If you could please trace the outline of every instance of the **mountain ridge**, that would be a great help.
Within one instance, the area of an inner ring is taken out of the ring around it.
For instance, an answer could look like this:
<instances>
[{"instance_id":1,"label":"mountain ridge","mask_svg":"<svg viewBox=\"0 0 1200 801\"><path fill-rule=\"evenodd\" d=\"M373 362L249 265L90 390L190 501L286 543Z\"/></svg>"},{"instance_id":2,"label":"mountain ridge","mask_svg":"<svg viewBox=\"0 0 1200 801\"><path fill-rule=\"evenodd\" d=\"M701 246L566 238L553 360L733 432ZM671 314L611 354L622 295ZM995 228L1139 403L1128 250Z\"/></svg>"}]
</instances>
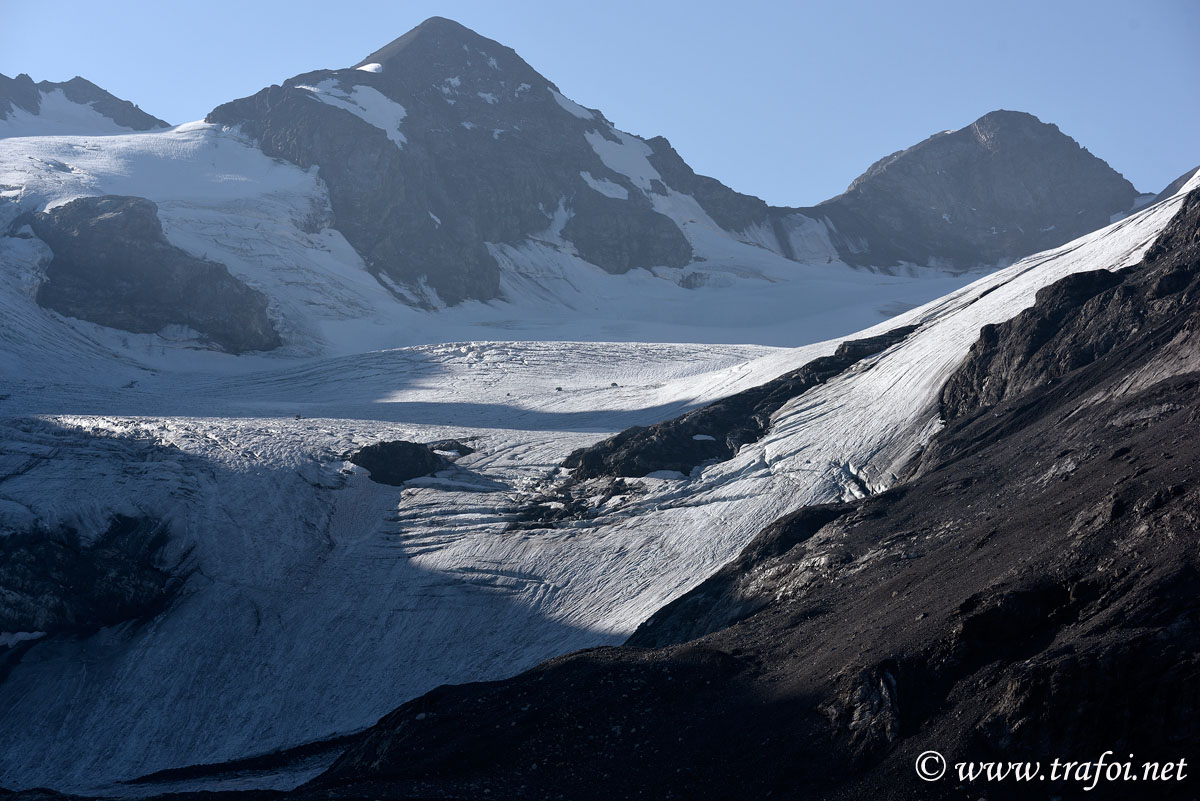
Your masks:
<instances>
[{"instance_id":1,"label":"mountain ridge","mask_svg":"<svg viewBox=\"0 0 1200 801\"><path fill-rule=\"evenodd\" d=\"M0 74L0 136L28 135L39 132L36 118L50 116L42 125L57 125L60 130L52 129L61 134L112 133L122 131L146 131L171 127L168 123L145 112L131 102L117 97L81 76L62 82L43 81L35 83L29 75L22 73L12 79ZM80 117L88 111L93 111L98 119L92 122ZM108 127L98 123L100 118L109 122ZM24 112L24 118L18 121L13 118ZM48 103L53 105L52 109L44 108ZM72 106L78 108L72 115Z\"/></svg>"},{"instance_id":2,"label":"mountain ridge","mask_svg":"<svg viewBox=\"0 0 1200 801\"><path fill-rule=\"evenodd\" d=\"M519 243L546 228L587 261L616 274L638 267L684 267L703 257L687 239L688 213L668 208L671 191L694 200L726 236L762 245L790 260L803 261L812 256L796 239L825 238L823 260L887 269L922 263L958 271L1005 263L1084 234L1131 208L1138 192L1101 160L1089 156L1061 183L1046 165L1079 146L1052 126L1020 112L990 112L965 128L985 144L960 157L951 179L930 182L927 167L911 168L929 148L946 150L940 134L876 162L842 194L814 207L776 208L692 171L664 137L641 138L618 130L598 111L574 104L512 50L448 19L433 17L363 59L351 70L326 70L303 74L251 97L219 106L206 119L244 130L271 154L304 166L317 165L331 188L335 220L374 270L410 286L427 281L447 303L498 297L499 285L489 242ZM422 126L421 139L399 145L400 154L372 145L371 161L387 175L364 197L359 189L371 178L354 169L343 152L301 131L315 124L331 126L328 138L346 138L350 119L316 118L296 92L315 83L338 96L325 101L346 108L345 96L379 90L401 109L396 132ZM922 210L928 197L937 196L935 220L950 222L984 204L977 188L955 195L954 182L966 183L974 165L988 153L1005 156L1004 167L988 174L998 181L1007 169L1019 169L1011 185L1034 184L1029 192L1000 191L967 232L931 224ZM455 125L490 128L503 145L457 136L454 156L472 166L452 165L429 138L430 131L453 135ZM439 220L446 205L475 206L456 227L458 248L448 247L429 226L422 205ZM494 88L505 73L543 102L536 123L526 109L510 112L518 99ZM494 164L522 160L530 148L540 155L521 178L499 174ZM350 219L364 207L389 208L387 229ZM419 174L437 175L451 203L413 198L438 194ZM549 210L562 205L570 217L565 227L555 231ZM546 125L555 135L531 141L522 126ZM496 184L506 186L505 203L481 199ZM473 187L460 181L463 169L483 173ZM542 210L542 217L513 216L514 206ZM387 231L403 229L403 243L392 241ZM912 220L921 224L919 235L905 229ZM548 91L561 109L543 103ZM903 171L910 173L898 182L889 177ZM439 120L431 128L417 116ZM475 242L464 252L461 243L467 237ZM551 161L569 169L545 169ZM395 196L389 185L405 187ZM1042 201L1031 210L1031 197Z\"/></svg>"}]
</instances>

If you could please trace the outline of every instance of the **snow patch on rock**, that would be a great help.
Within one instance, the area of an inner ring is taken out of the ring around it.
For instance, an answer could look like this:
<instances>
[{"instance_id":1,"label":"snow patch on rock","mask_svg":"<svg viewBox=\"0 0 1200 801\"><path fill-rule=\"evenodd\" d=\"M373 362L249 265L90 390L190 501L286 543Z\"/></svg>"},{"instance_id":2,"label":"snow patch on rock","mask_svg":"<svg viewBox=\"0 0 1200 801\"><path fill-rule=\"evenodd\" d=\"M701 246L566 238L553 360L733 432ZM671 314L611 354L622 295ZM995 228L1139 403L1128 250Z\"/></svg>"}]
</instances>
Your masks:
<instances>
[{"instance_id":1,"label":"snow patch on rock","mask_svg":"<svg viewBox=\"0 0 1200 801\"><path fill-rule=\"evenodd\" d=\"M310 92L315 99L346 111L381 130L401 149L407 143L407 139L400 130L400 125L407 115L405 107L387 97L372 87L355 85L350 93L344 92L337 78L330 78L314 86L300 85L296 87Z\"/></svg>"},{"instance_id":2,"label":"snow patch on rock","mask_svg":"<svg viewBox=\"0 0 1200 801\"><path fill-rule=\"evenodd\" d=\"M567 98L553 88L548 88L548 90L555 101L565 110L574 116L581 119L590 120L595 119L595 114L582 106ZM525 83L521 86L527 86Z\"/></svg>"}]
</instances>

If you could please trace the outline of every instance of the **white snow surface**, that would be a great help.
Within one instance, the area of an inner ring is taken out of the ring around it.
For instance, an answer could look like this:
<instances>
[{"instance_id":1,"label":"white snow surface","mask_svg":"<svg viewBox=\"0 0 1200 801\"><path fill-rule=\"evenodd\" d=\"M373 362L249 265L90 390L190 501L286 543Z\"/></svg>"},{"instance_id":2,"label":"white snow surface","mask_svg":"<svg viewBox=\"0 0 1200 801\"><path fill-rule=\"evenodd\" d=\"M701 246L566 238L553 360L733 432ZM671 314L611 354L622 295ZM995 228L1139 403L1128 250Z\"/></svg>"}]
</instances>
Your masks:
<instances>
[{"instance_id":1,"label":"white snow surface","mask_svg":"<svg viewBox=\"0 0 1200 801\"><path fill-rule=\"evenodd\" d=\"M594 120L596 115L591 111L566 97L551 87L547 89L557 104L574 116L580 119L590 120ZM528 87L528 84L522 84L521 87Z\"/></svg>"},{"instance_id":2,"label":"white snow surface","mask_svg":"<svg viewBox=\"0 0 1200 801\"><path fill-rule=\"evenodd\" d=\"M133 130L118 124L112 119L95 110L91 103L76 103L67 98L62 89L55 89L49 92L41 92L39 112L35 114L21 108L13 107L6 117L0 118L0 139L11 137L87 135L128 134Z\"/></svg>"},{"instance_id":3,"label":"white snow surface","mask_svg":"<svg viewBox=\"0 0 1200 801\"><path fill-rule=\"evenodd\" d=\"M608 136L598 131L588 132L585 137L592 148L608 168L629 178L635 186L647 193L652 191L652 180L661 180L661 176L647 159L653 152L649 145L637 137L610 127L606 132Z\"/></svg>"},{"instance_id":4,"label":"white snow surface","mask_svg":"<svg viewBox=\"0 0 1200 801\"><path fill-rule=\"evenodd\" d=\"M329 78L314 86L298 85L299 88L309 91L315 99L349 112L382 131L400 148L408 142L406 138L400 130L400 125L408 114L404 106L392 100L371 86L354 85L349 93L341 89L341 81L336 78Z\"/></svg>"},{"instance_id":5,"label":"white snow surface","mask_svg":"<svg viewBox=\"0 0 1200 801\"><path fill-rule=\"evenodd\" d=\"M623 200L628 200L629 196L628 190L624 187L610 180L603 178L594 178L589 171L581 171L580 175L588 185L590 187L601 194L613 198Z\"/></svg>"},{"instance_id":6,"label":"white snow surface","mask_svg":"<svg viewBox=\"0 0 1200 801\"><path fill-rule=\"evenodd\" d=\"M170 610L146 624L116 626L84 639L48 637L37 640L0 686L0 787L106 791L111 782L170 767L232 759L363 728L397 705L439 684L500 678L577 647L619 643L646 617L711 574L768 523L801 506L855 496L861 479L874 491L889 487L896 469L938 430L937 394L985 324L1006 320L1032 303L1038 289L1072 272L1133 265L1178 207L1179 195L1061 248L1031 257L857 335L867 336L901 325L920 325L906 340L791 402L778 412L769 435L722 464L637 480L644 493L605 500L592 519L554 529L509 530L513 509L548 485L566 454L631 425L649 423L762 382L835 350L837 338L798 347L584 341L473 341L348 353L241 358L169 349L153 337L125 337L44 314L31 302L40 246L35 240L5 240L1 367L7 398L0 402L1 533L40 524L73 527L86 539L100 534L113 514L141 514L164 520L172 532L159 563L189 576ZM194 249L217 248L237 273L273 289L293 278L344 289L346 300L376 302L349 270L316 279L302 272L328 270L297 243L276 260L255 243L254 225L288 227L271 212L224 230L232 218L269 199L280 209L321 196L311 174L267 160L226 132L195 126L156 136L158 164L192 180L192 199L162 201L171 238ZM376 484L344 458L360 446L389 438L428 441L447 437L465 440L477 450L437 476L397 488ZM601 297L615 285L560 249L551 224L544 241L492 248L504 261L506 288L561 301L573 279L592 281L577 297ZM40 152L41 163L70 156L71 172L20 162L45 180L19 201L38 208L120 182L121 150L92 151L76 140L56 140ZM660 200L671 213L695 214L685 232L715 253L706 275L738 281L736 265L718 250L744 246L717 234L688 198L672 194ZM621 286L625 303L645 289L665 330L687 331L688 309L671 307L650 289L665 279L643 271ZM783 280L766 271L760 307L740 311L794 326L795 314L769 302ZM298 229L271 233L272 244L319 237L332 263L345 246L334 233L302 234ZM838 284L833 270L812 267L818 298L803 309L816 315ZM333 308L322 313L324 342L337 330ZM276 305L322 294L309 285ZM0 142L6 176L16 168Z\"/></svg>"}]
</instances>

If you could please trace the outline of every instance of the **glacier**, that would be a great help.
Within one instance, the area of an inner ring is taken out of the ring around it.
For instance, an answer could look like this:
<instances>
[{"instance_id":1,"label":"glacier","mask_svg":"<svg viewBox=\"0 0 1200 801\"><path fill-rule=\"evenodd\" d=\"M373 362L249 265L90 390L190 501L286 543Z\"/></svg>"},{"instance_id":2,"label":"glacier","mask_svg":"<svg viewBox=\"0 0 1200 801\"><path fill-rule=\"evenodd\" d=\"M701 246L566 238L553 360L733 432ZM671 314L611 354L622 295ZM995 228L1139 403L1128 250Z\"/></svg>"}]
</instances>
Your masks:
<instances>
[{"instance_id":1,"label":"glacier","mask_svg":"<svg viewBox=\"0 0 1200 801\"><path fill-rule=\"evenodd\" d=\"M3 237L0 337L5 400L0 401L0 532L42 523L97 537L114 514L140 514L164 521L172 532L159 560L188 578L168 610L147 623L112 626L86 638L49 637L36 640L0 686L0 786L115 793L116 782L166 768L233 759L362 729L404 701L441 684L499 678L574 648L619 643L651 613L707 577L768 523L801 506L885 490L905 461L939 429L937 393L985 324L1006 320L1031 304L1038 289L1073 272L1133 265L1177 209L1182 193L1073 242L960 286L967 278L947 278L943 295L883 322L878 304L930 292L931 280L793 263L712 230L700 216L686 216L688 238L712 256L702 269L725 284L688 290L652 272L604 275L549 241L497 246L513 300L426 312L404 304L361 269L340 234L320 224L323 191L314 173L268 159L229 130L191 124L160 134L0 141L0 181L20 208L45 208L84 194L133 190L159 202L169 239L182 248L224 261L234 274L268 293L288 344L277 353L238 357L207 350L185 335L129 335L61 317L37 307L30 295L46 253L35 239ZM593 518L541 529L511 528L515 509L564 478L558 466L568 453L631 425L655 422L770 379L834 350L844 335L867 336L905 325L919 326L908 338L782 407L766 437L726 461L680 475L628 479L635 492L598 501ZM362 445L390 439L429 441L454 437L476 449L440 475L396 488L377 484L345 457ZM674 215L696 215L687 198L669 194L660 201ZM683 294L709 291L712 305Z\"/></svg>"}]
</instances>

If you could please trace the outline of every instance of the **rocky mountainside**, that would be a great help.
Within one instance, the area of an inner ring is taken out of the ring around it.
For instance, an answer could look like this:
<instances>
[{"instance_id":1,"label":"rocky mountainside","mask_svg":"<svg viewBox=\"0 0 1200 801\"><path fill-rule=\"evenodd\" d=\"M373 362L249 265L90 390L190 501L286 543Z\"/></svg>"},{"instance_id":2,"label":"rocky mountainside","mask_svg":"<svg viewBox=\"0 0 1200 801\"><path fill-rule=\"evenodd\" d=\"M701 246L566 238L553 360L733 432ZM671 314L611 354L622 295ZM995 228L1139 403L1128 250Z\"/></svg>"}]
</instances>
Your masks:
<instances>
[{"instance_id":1,"label":"rocky mountainside","mask_svg":"<svg viewBox=\"0 0 1200 801\"><path fill-rule=\"evenodd\" d=\"M1052 759L1094 760L1107 750L1123 761L1185 764L1200 741L1194 676L1200 644L1196 539L1200 526L1200 448L1195 435L1199 406L1200 191L1193 191L1140 264L1101 281L1085 272L1040 291L1034 307L985 333L942 393L948 425L910 467L911 481L853 503L806 508L769 526L731 564L648 620L624 647L596 649L558 658L511 680L438 689L397 709L353 744L330 770L289 797L686 798L756 797L858 799L1029 798L1028 786L1017 780L920 782L913 761L925 750L943 750L950 761L1028 760L1044 771L1036 786L1062 798L1195 797L1196 784L1186 771L1153 785L1051 775Z\"/></svg>"},{"instance_id":2,"label":"rocky mountainside","mask_svg":"<svg viewBox=\"0 0 1200 801\"><path fill-rule=\"evenodd\" d=\"M51 134L59 135L143 131L167 128L169 124L145 112L130 102L116 97L87 80L78 76L68 81L57 83L48 81L34 82L28 75L22 74L13 79L0 74L0 137Z\"/></svg>"},{"instance_id":3,"label":"rocky mountainside","mask_svg":"<svg viewBox=\"0 0 1200 801\"><path fill-rule=\"evenodd\" d=\"M46 213L27 214L13 223L19 230L24 225L54 253L37 292L38 303L61 314L136 333L155 333L171 325L189 328L217 347L232 353L272 349L281 343L267 315L267 297L234 278L224 265L199 259L170 244L163 233L155 204L142 198L103 196L77 199Z\"/></svg>"},{"instance_id":4,"label":"rocky mountainside","mask_svg":"<svg viewBox=\"0 0 1200 801\"><path fill-rule=\"evenodd\" d=\"M1139 195L1132 184L1053 125L1021 112L993 111L963 129L939 133L914 146L877 161L842 194L811 210L831 221L843 237L842 257L851 264L884 265L905 261L918 264L941 263L956 267L999 263L1053 247L1108 224L1112 216L1129 210ZM859 247L849 246L857 236Z\"/></svg>"}]
</instances>

